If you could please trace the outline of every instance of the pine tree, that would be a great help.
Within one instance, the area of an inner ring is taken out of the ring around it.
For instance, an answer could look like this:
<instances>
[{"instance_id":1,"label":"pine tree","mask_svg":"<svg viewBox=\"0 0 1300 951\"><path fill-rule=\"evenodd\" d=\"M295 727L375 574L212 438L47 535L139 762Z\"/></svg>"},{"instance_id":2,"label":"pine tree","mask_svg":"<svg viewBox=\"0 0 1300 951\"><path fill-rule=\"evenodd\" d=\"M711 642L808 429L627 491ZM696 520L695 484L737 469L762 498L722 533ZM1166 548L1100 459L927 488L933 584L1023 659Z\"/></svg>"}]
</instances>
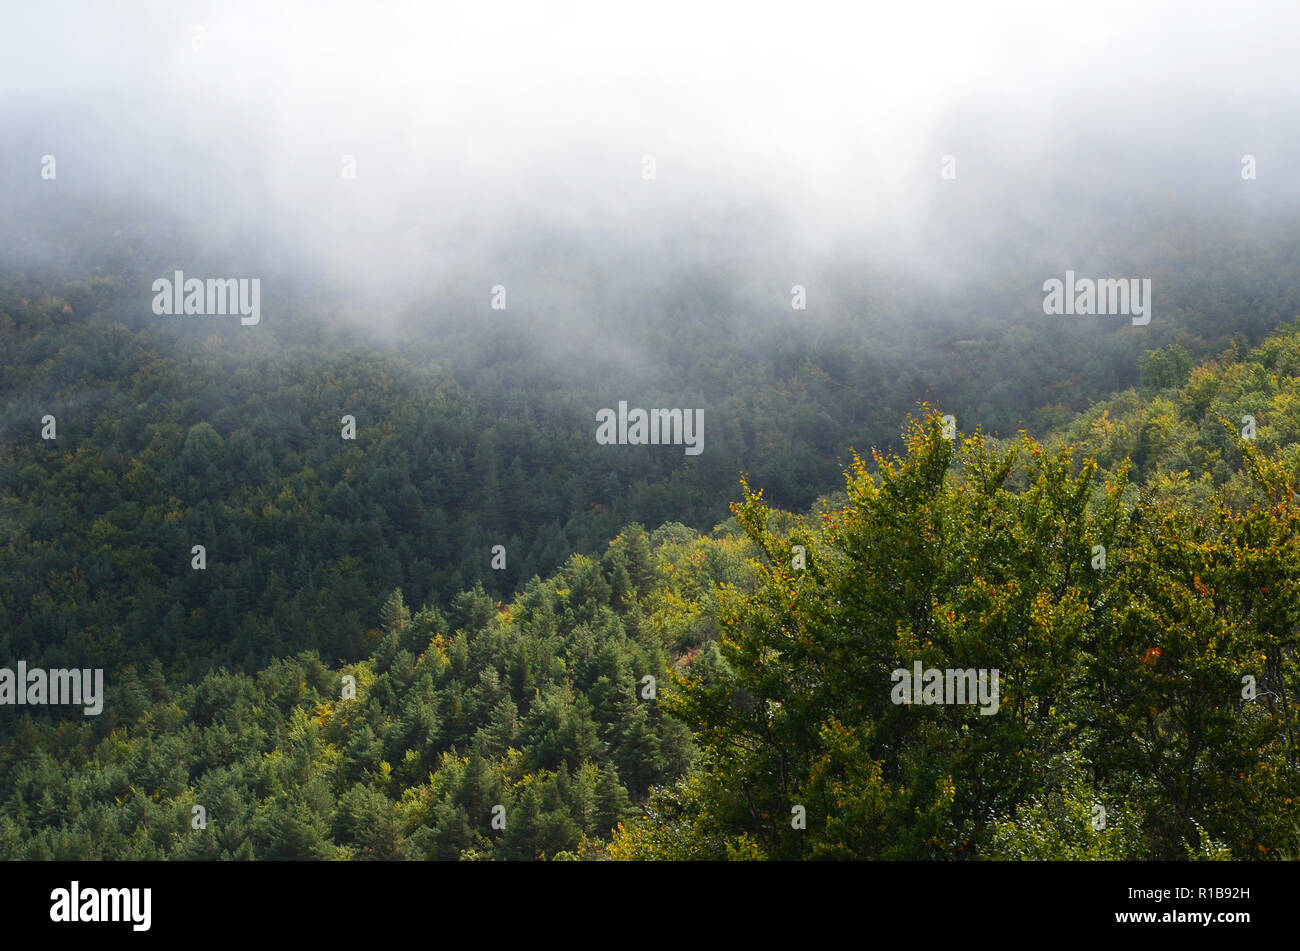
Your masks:
<instances>
[{"instance_id":1,"label":"pine tree","mask_svg":"<svg viewBox=\"0 0 1300 951\"><path fill-rule=\"evenodd\" d=\"M595 821L597 834L607 836L612 829L631 815L630 803L627 791L620 782L617 768L611 763L607 763L601 770L595 791Z\"/></svg>"}]
</instances>

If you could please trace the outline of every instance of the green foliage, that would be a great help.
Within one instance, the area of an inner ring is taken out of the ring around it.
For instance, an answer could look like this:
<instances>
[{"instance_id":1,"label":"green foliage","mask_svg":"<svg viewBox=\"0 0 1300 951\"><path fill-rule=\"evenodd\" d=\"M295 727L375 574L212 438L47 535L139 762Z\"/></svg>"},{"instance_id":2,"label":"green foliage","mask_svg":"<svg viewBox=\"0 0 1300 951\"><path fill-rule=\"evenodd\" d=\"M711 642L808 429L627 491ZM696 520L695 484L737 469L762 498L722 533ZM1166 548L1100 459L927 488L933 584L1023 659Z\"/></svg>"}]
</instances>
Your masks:
<instances>
[{"instance_id":1,"label":"green foliage","mask_svg":"<svg viewBox=\"0 0 1300 951\"><path fill-rule=\"evenodd\" d=\"M1143 386L1155 390L1180 387L1186 383L1194 363L1190 354L1179 344L1172 344L1159 350L1149 351L1139 363L1139 370Z\"/></svg>"},{"instance_id":2,"label":"green foliage","mask_svg":"<svg viewBox=\"0 0 1300 951\"><path fill-rule=\"evenodd\" d=\"M167 686L156 663L146 674L116 669L103 717L61 723L20 719L13 743L0 748L0 858L414 859L598 857L613 828L634 815L653 790L689 774L695 754L689 731L638 692L645 674L666 683L680 629L676 613L714 575L737 579L747 551L733 534L704 539L680 527L651 536L635 525L609 545L605 560L574 556L553 578L530 580L512 603L499 606L477 588L454 599L455 628L434 608L410 611L399 588L383 601L372 654L362 662L331 670L312 651L274 662L255 676L218 670L180 689ZM356 699L340 699L342 673L356 677ZM195 804L206 808L207 828L190 828ZM490 826L495 805L505 806L505 829ZM622 572L621 590L610 576Z\"/></svg>"},{"instance_id":3,"label":"green foliage","mask_svg":"<svg viewBox=\"0 0 1300 951\"><path fill-rule=\"evenodd\" d=\"M111 318L129 295L110 278L67 287L67 300L1 284L0 653L45 665L109 667L103 716L23 712L0 727L0 857L34 859L323 859L1256 858L1295 854L1300 768L1296 708L1300 533L1293 490L1300 470L1300 328L1286 326L1249 354L1200 316L1140 360L1141 383L1069 420L1096 395L1137 381L1130 332L1099 336L1083 370L1059 354L1077 330L974 327L897 371L905 347L842 322L747 341L767 362L738 359L702 320L637 341L667 365L662 389L711 406L708 455L601 451L581 424L610 390L597 373L556 394L527 331L450 342L451 357L220 338L186 346ZM891 671L922 666L1000 671L999 711L893 703ZM949 442L931 412L895 440L892 428L928 378L963 407L963 421L1021 419L1067 426L1044 444L974 435ZM843 492L822 496L849 444L885 447L851 464ZM743 468L752 474L729 522L719 504ZM32 437L45 411L59 416L57 444ZM358 415L358 441L339 440L340 413ZM208 571L189 569L190 545L208 547ZM491 545L507 545L508 569L490 569ZM1243 414L1258 420L1257 441L1238 437ZM341 699L341 675L356 677L357 698ZM201 804L209 825L190 827Z\"/></svg>"},{"instance_id":4,"label":"green foliage","mask_svg":"<svg viewBox=\"0 0 1300 951\"><path fill-rule=\"evenodd\" d=\"M1138 857L1260 857L1288 839L1300 790L1295 729L1296 633L1300 628L1300 516L1285 468L1239 441L1257 500L1236 509L1221 498L1209 512L1147 494L1125 507L1125 480L1103 480L1091 459L1075 472L1069 446L1049 452L1027 439L1003 452L976 434L954 446L933 412L907 429L905 457L877 457L874 473L859 459L847 477L848 507L776 535L770 509L748 487L735 515L761 552L758 589L729 598L719 642L723 661L704 675L689 671L671 700L674 715L695 725L705 765L697 807L729 842L751 841L772 858ZM891 694L891 672L919 661L927 668L995 669L1001 672L1000 708L989 716L973 705L899 704ZM1094 843L1078 829L1084 806L1111 802L1119 823ZM1255 702L1242 697L1247 675L1263 685ZM807 569L794 568L793 544L806 546ZM795 806L807 811L807 830L792 827ZM1094 567L1094 545L1106 546L1106 567Z\"/></svg>"}]
</instances>

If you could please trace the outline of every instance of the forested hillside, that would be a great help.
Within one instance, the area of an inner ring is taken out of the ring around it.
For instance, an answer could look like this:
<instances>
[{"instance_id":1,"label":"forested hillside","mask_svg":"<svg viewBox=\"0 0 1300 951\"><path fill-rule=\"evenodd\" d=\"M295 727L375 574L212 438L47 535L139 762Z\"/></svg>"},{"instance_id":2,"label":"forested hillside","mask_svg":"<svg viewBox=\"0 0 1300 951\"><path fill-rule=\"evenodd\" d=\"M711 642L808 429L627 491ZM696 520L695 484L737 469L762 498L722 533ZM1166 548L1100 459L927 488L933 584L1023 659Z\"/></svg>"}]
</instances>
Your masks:
<instances>
[{"instance_id":1,"label":"forested hillside","mask_svg":"<svg viewBox=\"0 0 1300 951\"><path fill-rule=\"evenodd\" d=\"M413 605L442 604L477 582L499 600L557 569L574 552L596 556L625 525L679 522L703 532L726 518L742 472L777 506L800 512L836 485L854 450L899 449L899 424L927 398L955 414L962 431L1051 433L1126 385L1157 414L1138 436L1098 444L1106 463L1131 454L1143 475L1179 470L1158 390L1182 381L1140 375L1143 348L1181 354L1179 363L1238 359L1272 324L1266 316L1298 307L1287 285L1259 279L1295 242L1282 230L1270 254L1248 258L1200 297L1196 308L1172 304L1164 319L1145 328L1029 315L1004 287L1005 315L963 316L959 297L902 297L864 315L838 305L791 321L784 297L746 321L707 308L729 304L722 281L698 278L664 303L634 297L589 334L623 356L594 362L575 355L588 338L558 348L537 315L456 329L456 309L401 318L394 343L381 346L346 321L306 307L270 313L260 325L148 321L142 265L162 252L138 234L85 240L101 276L74 281L12 277L0 287L0 649L48 665L160 661L170 683L193 682L219 664L250 671L307 648L334 662L364 658L375 604L399 586ZM704 408L704 452L690 457L674 446L600 446L593 437L596 410L629 399L635 404ZM1170 253L1178 266L1191 254L1226 254L1232 234ZM1266 441L1286 432L1287 404L1261 409ZM1254 286L1255 318L1241 319L1233 294ZM206 548L206 570L190 570L194 545ZM356 419L356 440L340 438L345 414ZM56 419L57 439L40 438L46 414ZM1222 434L1204 436L1234 465ZM929 303L952 313L918 314ZM1220 379L1212 365L1197 380Z\"/></svg>"},{"instance_id":2,"label":"forested hillside","mask_svg":"<svg viewBox=\"0 0 1300 951\"><path fill-rule=\"evenodd\" d=\"M0 754L0 849L6 857L511 858L1274 858L1300 850L1295 692L1300 603L1300 534L1294 401L1300 382L1300 329L1285 327L1257 349L1200 366L1177 348L1147 354L1140 386L1083 415L1046 442L943 432L942 417L924 407L904 430L900 453L851 462L842 489L796 515L769 508L754 477L707 536L681 524L610 531L610 540L500 597L467 580L453 597L407 593L405 555L370 560L353 589L354 641L312 641L306 625L274 614L283 594L232 612L248 641L232 652L205 599L177 614L179 643L75 641L76 612L142 602L118 586L159 570L186 601L188 532L169 575L122 540L147 517L153 534L206 511L256 526L243 560L268 557L292 516L346 539L372 517L403 526L400 491L349 492L348 468L378 476L380 459L404 471L390 434L350 450L339 445L334 408L285 441L241 449L284 481L272 496L213 464L243 433L224 420L191 423L195 407L177 397L172 425L144 419L145 393L167 392L168 372L192 381L201 364L178 368L138 347L102 345L105 360L129 361L138 391L104 394L121 412L67 427L85 443L68 462L48 447L6 429L6 647L62 661L113 650L103 716L12 716ZM997 716L973 706L902 706L891 699L890 670L911 665L998 669L1003 677ZM402 388L365 362L318 371L343 399L410 392L408 412L472 413L454 386ZM114 426L147 457L115 486L108 436ZM313 552L314 536L293 536L286 564L348 558L348 551ZM42 500L38 455L67 481L66 495ZM77 504L124 511L79 535ZM241 504L211 509L208 480ZM269 617L280 638L248 646ZM322 598L337 598L338 578L321 575ZM47 610L32 623L22 591ZM1240 435L1245 413L1259 422L1253 439Z\"/></svg>"},{"instance_id":3,"label":"forested hillside","mask_svg":"<svg viewBox=\"0 0 1300 951\"><path fill-rule=\"evenodd\" d=\"M732 531L706 539L679 525L666 525L650 535L634 526L614 540L599 559L575 556L545 583L535 579L504 607L476 588L454 598L446 611L408 609L399 590L382 603L365 661L331 669L314 652L276 661L257 673L214 672L190 686L170 687L157 663L140 669L115 665L104 716L56 724L25 721L0 751L0 856L46 859L119 858L530 858L597 854L613 827L636 813L652 786L669 784L692 773L697 758L688 725L664 716L656 695L672 669L692 657L698 671L716 662L717 586L748 583L747 546ZM355 699L341 699L344 674L355 678ZM205 809L206 829L193 830L194 806ZM493 806L503 807L504 828L492 827Z\"/></svg>"},{"instance_id":4,"label":"forested hillside","mask_svg":"<svg viewBox=\"0 0 1300 951\"><path fill-rule=\"evenodd\" d=\"M1218 489L1235 499L1244 499L1250 490L1235 436L1251 427L1251 440L1260 450L1275 456L1294 477L1300 474L1300 325L1284 324L1260 346L1247 352L1230 350L1198 366L1188 352L1175 345L1147 353L1141 362L1141 385L1098 403L1062 430L1058 442L1069 443L1094 456L1103 467L1113 469L1124 460L1131 461L1135 480L1150 484L1160 495L1208 501Z\"/></svg>"},{"instance_id":5,"label":"forested hillside","mask_svg":"<svg viewBox=\"0 0 1300 951\"><path fill-rule=\"evenodd\" d=\"M934 414L909 429L906 457L856 465L848 477L848 506L790 530L774 531L760 495L748 493L737 507L739 522L762 552L758 589L723 601L720 668L687 672L668 709L694 727L707 768L694 781L652 794L646 817L615 836L614 855L635 858L725 857L923 859L1227 858L1294 857L1300 843L1297 727L1294 697L1300 612L1300 516L1292 473L1245 441L1237 443L1254 491L1246 503L1196 506L1144 490L1127 505L1128 483L1104 478L1092 458L1076 468L1069 447L1050 452L1030 440L1002 451L973 436L954 448ZM913 663L932 669L994 669L1002 673L999 707L899 704L889 672Z\"/></svg>"}]
</instances>

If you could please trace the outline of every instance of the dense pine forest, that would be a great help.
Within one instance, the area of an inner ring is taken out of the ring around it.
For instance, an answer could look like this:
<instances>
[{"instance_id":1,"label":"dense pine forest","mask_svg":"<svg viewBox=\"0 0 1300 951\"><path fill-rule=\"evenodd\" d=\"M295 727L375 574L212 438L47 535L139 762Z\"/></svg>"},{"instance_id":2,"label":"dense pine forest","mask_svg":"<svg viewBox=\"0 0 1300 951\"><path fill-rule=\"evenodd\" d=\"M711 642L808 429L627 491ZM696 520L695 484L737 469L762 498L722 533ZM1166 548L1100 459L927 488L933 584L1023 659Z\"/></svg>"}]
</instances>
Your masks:
<instances>
[{"instance_id":1,"label":"dense pine forest","mask_svg":"<svg viewBox=\"0 0 1300 951\"><path fill-rule=\"evenodd\" d=\"M696 460L673 447L600 447L591 436L596 408L610 403L610 380L580 370L558 391L528 329L469 335L437 353L365 344L326 320L314 345L222 333L180 334L114 317L135 287L115 275L49 285L19 275L0 284L3 431L0 442L0 645L32 666L106 668L104 714L7 707L0 750L0 854L7 858L561 859L566 858L1280 858L1300 851L1296 644L1300 621L1300 535L1294 491L1300 468L1300 329L1291 324L1232 324L1202 310L1136 349L1130 327L1105 332L1025 320L1018 353L972 337L970 375L926 376L953 346L938 330L905 372L884 372L898 358L844 320L794 334L720 318L693 346L644 330L660 370L643 369L648 402L686 386L708 411L707 451ZM927 666L999 669L1001 712L892 704L889 672L918 659ZM1054 364L1073 336L1071 391L1045 405L999 404L992 393ZM356 440L340 438L342 415L356 417ZM764 358L721 360L729 346ZM56 438L40 437L45 414L55 417Z\"/></svg>"},{"instance_id":2,"label":"dense pine forest","mask_svg":"<svg viewBox=\"0 0 1300 951\"><path fill-rule=\"evenodd\" d=\"M672 921L674 936L804 917L827 934L836 916L875 935L1081 933L1093 926L1294 924L1281 881L1300 861L1300 106L1297 3L1142 0L889 4L564 0L148 0L115 4L63 0L0 11L0 854L6 927L176 935L265 932L373 940L374 908L420 909L454 893L529 940L580 894L586 930L619 933L679 895L709 922ZM371 862L284 875L274 861ZM320 904L342 874L347 909Z\"/></svg>"}]
</instances>

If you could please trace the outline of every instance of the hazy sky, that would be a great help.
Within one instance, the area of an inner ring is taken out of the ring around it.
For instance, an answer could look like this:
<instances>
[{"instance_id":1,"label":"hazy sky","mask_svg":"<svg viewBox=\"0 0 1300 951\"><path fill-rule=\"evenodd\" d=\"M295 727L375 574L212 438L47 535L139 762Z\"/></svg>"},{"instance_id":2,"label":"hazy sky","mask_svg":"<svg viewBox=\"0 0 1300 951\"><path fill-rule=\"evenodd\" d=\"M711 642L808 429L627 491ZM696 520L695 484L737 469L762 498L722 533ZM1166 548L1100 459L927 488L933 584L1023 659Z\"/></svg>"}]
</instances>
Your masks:
<instances>
[{"instance_id":1,"label":"hazy sky","mask_svg":"<svg viewBox=\"0 0 1300 951\"><path fill-rule=\"evenodd\" d=\"M1300 4L1283 3L798 3L271 3L36 3L6 8L0 33L0 113L10 134L0 180L12 193L41 195L40 156L56 155L59 187L69 194L123 196L217 240L271 247L376 294L507 272L538 247L630 268L657 254L738 269L786 260L792 273L830 257L860 257L951 279L1003 240L1041 249L1118 216L1162 203L1213 200L1261 209L1300 193L1300 152L1295 139ZM1239 159L1257 155L1259 180L1243 186ZM941 181L940 159L955 156L957 180ZM357 179L341 178L344 155L356 156ZM642 179L644 156L655 159L655 180Z\"/></svg>"}]
</instances>

